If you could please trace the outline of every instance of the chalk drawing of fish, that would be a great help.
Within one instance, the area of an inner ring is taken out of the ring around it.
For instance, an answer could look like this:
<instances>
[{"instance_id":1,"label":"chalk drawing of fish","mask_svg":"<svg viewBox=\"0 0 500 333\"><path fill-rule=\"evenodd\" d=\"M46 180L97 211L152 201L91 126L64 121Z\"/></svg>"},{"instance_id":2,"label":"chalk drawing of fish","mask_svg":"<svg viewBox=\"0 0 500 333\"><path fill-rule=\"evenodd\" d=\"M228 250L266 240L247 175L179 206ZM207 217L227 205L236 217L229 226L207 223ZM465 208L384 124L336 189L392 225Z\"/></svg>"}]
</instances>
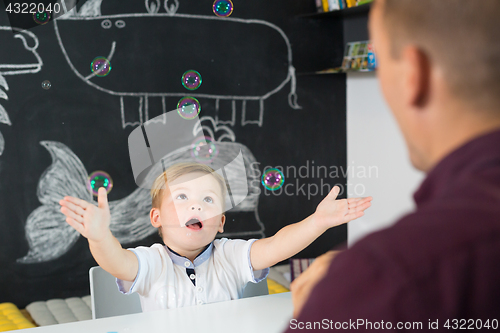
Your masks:
<instances>
[{"instance_id":1,"label":"chalk drawing of fish","mask_svg":"<svg viewBox=\"0 0 500 333\"><path fill-rule=\"evenodd\" d=\"M88 174L82 162L69 148L60 142L48 141L43 141L39 143L47 149L51 156L52 163L41 176L37 188L37 196L42 206L38 207L28 216L25 228L29 249L28 254L16 261L25 264L38 263L56 259L63 255L73 246L81 235L65 222L65 217L60 211L59 201L67 194L93 203L92 196L86 188ZM234 156L236 152L241 152L246 169L246 179L239 177L239 181L247 182L247 186L241 186L249 189L237 207L233 208L232 212L254 212L255 222L244 231L223 233L224 237L238 237L249 235L264 237L264 225L260 220L257 207L260 193L258 174L250 166L257 161L248 148L240 143L221 140L234 140L234 133L228 128L224 126L217 126L213 118L203 117L199 126L193 129L193 138L201 134L214 136L218 134L220 139L217 143L220 158L227 156ZM143 239L157 231L151 224L149 218L149 212L151 208L151 199L148 189L138 188L125 198L109 202L111 216L110 229L115 237L123 244L129 243ZM165 166L192 160L188 147L182 147L182 153L173 152L164 156ZM226 170L229 178L236 178L231 175L240 171L234 170L229 166ZM157 170L152 169L150 174L156 174Z\"/></svg>"},{"instance_id":2,"label":"chalk drawing of fish","mask_svg":"<svg viewBox=\"0 0 500 333\"><path fill-rule=\"evenodd\" d=\"M36 209L28 216L25 230L30 250L25 257L18 259L19 263L33 263L49 261L58 258L69 250L81 235L65 222L65 217L60 211L59 201L67 194L87 201L92 202L92 196L86 187L88 173L80 160L68 147L61 143L50 141L42 141L41 145L49 151L52 159L52 165L41 175L37 189L37 196L42 205ZM148 213L151 208L151 200L148 190L138 188L125 198L110 202L111 220L110 230L121 243L129 243L135 240L142 239L156 232L155 228L150 225Z\"/></svg>"},{"instance_id":3,"label":"chalk drawing of fish","mask_svg":"<svg viewBox=\"0 0 500 333\"><path fill-rule=\"evenodd\" d=\"M179 2L164 1L165 13L159 13L160 1L146 1L146 13L102 15L100 8L102 0L90 0L77 12L75 8L54 21L55 33L62 52L73 73L88 85L100 91L120 98L122 127L139 125L149 120L149 98L161 98L163 107L166 113L165 98L186 96L186 91L179 82L185 69L204 68L203 76L207 78L226 77L223 87L203 81L202 90L190 92L193 97L212 100L215 104L215 123L234 125L236 121L236 106L241 107L241 125L254 124L263 125L264 101L290 84L288 103L294 109L301 108L297 103L295 70L292 63L292 52L289 39L280 27L264 20L183 14L177 13ZM114 68L107 77L98 77L90 70L90 62L97 56L106 56ZM139 121L129 122L125 119L125 97L136 97L140 99ZM227 121L218 118L219 102L225 100L232 102L233 116ZM185 45L168 44L173 32L184 35ZM251 101L258 103L259 112L250 117L246 103ZM272 68L274 75L270 76L264 71L255 68ZM272 44L274 57L269 57L267 50ZM198 56L198 52L203 52L203 57Z\"/></svg>"}]
</instances>

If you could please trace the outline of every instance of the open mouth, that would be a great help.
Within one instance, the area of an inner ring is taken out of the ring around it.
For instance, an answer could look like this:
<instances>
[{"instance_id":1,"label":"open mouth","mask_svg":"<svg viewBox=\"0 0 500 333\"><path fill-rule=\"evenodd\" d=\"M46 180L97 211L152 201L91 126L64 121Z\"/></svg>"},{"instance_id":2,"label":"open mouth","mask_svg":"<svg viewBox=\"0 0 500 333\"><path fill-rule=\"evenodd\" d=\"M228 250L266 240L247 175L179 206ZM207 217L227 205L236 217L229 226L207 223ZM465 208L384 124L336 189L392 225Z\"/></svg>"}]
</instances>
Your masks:
<instances>
[{"instance_id":1,"label":"open mouth","mask_svg":"<svg viewBox=\"0 0 500 333\"><path fill-rule=\"evenodd\" d=\"M198 230L202 229L203 226L201 221L197 218L192 218L185 223L186 227L193 230Z\"/></svg>"}]
</instances>

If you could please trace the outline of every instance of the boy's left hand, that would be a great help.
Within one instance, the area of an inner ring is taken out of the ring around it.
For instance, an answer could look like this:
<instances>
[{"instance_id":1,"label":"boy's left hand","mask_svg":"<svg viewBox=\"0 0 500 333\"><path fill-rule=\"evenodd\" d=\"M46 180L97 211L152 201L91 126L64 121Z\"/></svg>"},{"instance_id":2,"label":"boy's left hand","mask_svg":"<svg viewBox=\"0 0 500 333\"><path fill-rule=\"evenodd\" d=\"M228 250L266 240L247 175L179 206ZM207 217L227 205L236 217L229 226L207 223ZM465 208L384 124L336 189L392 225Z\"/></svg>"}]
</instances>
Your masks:
<instances>
[{"instance_id":1,"label":"boy's left hand","mask_svg":"<svg viewBox=\"0 0 500 333\"><path fill-rule=\"evenodd\" d=\"M325 230L330 228L356 219L364 215L364 211L371 206L372 197L356 198L342 199L336 200L340 190L339 186L335 186L325 198L321 201L313 215L314 221L317 227Z\"/></svg>"}]
</instances>

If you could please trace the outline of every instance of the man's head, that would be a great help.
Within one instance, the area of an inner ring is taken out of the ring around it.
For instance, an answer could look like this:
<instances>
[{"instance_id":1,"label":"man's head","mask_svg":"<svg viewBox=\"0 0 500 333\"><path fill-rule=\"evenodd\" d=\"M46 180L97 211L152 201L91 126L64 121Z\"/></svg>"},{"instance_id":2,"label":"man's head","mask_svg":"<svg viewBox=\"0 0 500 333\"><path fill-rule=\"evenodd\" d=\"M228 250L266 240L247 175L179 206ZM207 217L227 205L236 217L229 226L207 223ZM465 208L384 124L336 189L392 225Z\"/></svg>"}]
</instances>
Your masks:
<instances>
[{"instance_id":1,"label":"man's head","mask_svg":"<svg viewBox=\"0 0 500 333\"><path fill-rule=\"evenodd\" d=\"M427 170L458 145L500 124L500 42L500 0L468 1L464 0L375 0L370 17L370 33L378 59L378 74L384 95L398 122L408 146L412 162L417 169Z\"/></svg>"},{"instance_id":2,"label":"man's head","mask_svg":"<svg viewBox=\"0 0 500 333\"><path fill-rule=\"evenodd\" d=\"M225 217L223 213L225 209L226 184L223 178L211 168L205 165L196 163L180 163L170 167L155 180L151 189L152 205L150 216L152 225L158 228L160 235L166 244L174 248L179 246L183 248L192 246L196 247L201 242L203 246L212 241L218 232L223 232Z\"/></svg>"}]
</instances>

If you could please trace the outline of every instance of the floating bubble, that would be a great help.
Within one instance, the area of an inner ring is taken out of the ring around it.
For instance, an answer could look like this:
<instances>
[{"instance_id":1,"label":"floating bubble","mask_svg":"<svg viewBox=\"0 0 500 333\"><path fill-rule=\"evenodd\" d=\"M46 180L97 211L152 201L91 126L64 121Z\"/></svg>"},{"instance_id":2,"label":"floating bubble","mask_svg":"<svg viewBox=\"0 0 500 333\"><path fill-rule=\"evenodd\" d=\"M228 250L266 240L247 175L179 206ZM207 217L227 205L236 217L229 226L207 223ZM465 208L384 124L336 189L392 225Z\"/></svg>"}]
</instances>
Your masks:
<instances>
[{"instance_id":1,"label":"floating bubble","mask_svg":"<svg viewBox=\"0 0 500 333\"><path fill-rule=\"evenodd\" d=\"M104 57L96 57L92 62L90 66L91 67L91 71L97 76L102 77L107 76L110 72L112 68L111 63Z\"/></svg>"},{"instance_id":2,"label":"floating bubble","mask_svg":"<svg viewBox=\"0 0 500 333\"><path fill-rule=\"evenodd\" d=\"M95 196L99 195L98 194L98 189L103 186L108 194L111 190L113 186L113 182L109 174L103 171L95 171L89 175L87 182L87 189Z\"/></svg>"},{"instance_id":3,"label":"floating bubble","mask_svg":"<svg viewBox=\"0 0 500 333\"><path fill-rule=\"evenodd\" d=\"M189 120L194 119L197 117L201 110L201 106L199 102L196 98L192 97L184 97L178 102L177 107L178 114L183 118Z\"/></svg>"},{"instance_id":4,"label":"floating bubble","mask_svg":"<svg viewBox=\"0 0 500 333\"><path fill-rule=\"evenodd\" d=\"M51 88L51 82L47 80L43 81L41 85L43 89L47 90Z\"/></svg>"},{"instance_id":5,"label":"floating bubble","mask_svg":"<svg viewBox=\"0 0 500 333\"><path fill-rule=\"evenodd\" d=\"M262 176L262 183L265 188L272 191L276 190L282 187L282 186L284 182L285 178L282 172L278 169L272 168L274 169L270 169L266 170Z\"/></svg>"},{"instance_id":6,"label":"floating bubble","mask_svg":"<svg viewBox=\"0 0 500 333\"><path fill-rule=\"evenodd\" d=\"M33 18L36 23L42 25L43 25L49 22L50 18L50 13L45 11L41 11L43 12L38 12L33 14Z\"/></svg>"},{"instance_id":7,"label":"floating bubble","mask_svg":"<svg viewBox=\"0 0 500 333\"><path fill-rule=\"evenodd\" d=\"M213 10L214 14L220 17L227 17L231 15L233 11L233 4L231 0L216 0L213 4Z\"/></svg>"},{"instance_id":8,"label":"floating bubble","mask_svg":"<svg viewBox=\"0 0 500 333\"><path fill-rule=\"evenodd\" d=\"M199 88L202 82L202 78L199 72L198 72L194 70L188 70L183 74L182 79L182 83L185 88L189 90L195 90Z\"/></svg>"},{"instance_id":9,"label":"floating bubble","mask_svg":"<svg viewBox=\"0 0 500 333\"><path fill-rule=\"evenodd\" d=\"M218 154L218 150L216 145L212 138L208 137L200 137L195 140L192 144L191 148L191 153L193 157L197 162L204 163L209 163L213 161Z\"/></svg>"}]
</instances>

